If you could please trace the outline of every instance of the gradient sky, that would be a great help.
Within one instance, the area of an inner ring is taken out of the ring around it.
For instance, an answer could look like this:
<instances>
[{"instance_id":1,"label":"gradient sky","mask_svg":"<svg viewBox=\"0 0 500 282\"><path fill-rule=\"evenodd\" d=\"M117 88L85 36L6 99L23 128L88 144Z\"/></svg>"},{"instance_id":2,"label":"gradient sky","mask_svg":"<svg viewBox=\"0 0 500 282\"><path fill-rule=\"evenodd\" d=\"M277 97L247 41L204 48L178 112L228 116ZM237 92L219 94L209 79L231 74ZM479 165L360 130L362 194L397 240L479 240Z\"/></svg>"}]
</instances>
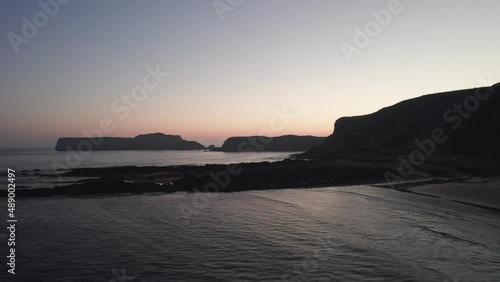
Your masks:
<instances>
[{"instance_id":1,"label":"gradient sky","mask_svg":"<svg viewBox=\"0 0 500 282\"><path fill-rule=\"evenodd\" d=\"M363 28L374 18L369 12L387 9L388 0L369 1L299 0L245 0L220 19L211 0L139 1L74 0L60 7L60 11L27 43L19 46L19 54L15 53L7 36L11 32L21 35L22 17L32 18L41 9L37 1L5 0L0 2L0 60L2 68L0 79L0 147L35 146L53 146L60 136L82 136L82 131L97 128L101 119L110 118L116 127L110 136L134 136L142 133L161 132L180 135L186 139L219 146L228 136L257 134L264 128L268 128L274 109L287 108L297 115L279 134L330 135L336 118L370 113L405 99L436 92L482 86L479 77L493 76L493 81L500 81L500 38L498 34L500 1L417 1L401 0L403 12L392 16L391 23L348 63L339 47L342 42L354 44L355 27ZM141 82L147 73L146 66L157 66L171 74L125 119L121 121L110 108L112 102Z\"/></svg>"}]
</instances>

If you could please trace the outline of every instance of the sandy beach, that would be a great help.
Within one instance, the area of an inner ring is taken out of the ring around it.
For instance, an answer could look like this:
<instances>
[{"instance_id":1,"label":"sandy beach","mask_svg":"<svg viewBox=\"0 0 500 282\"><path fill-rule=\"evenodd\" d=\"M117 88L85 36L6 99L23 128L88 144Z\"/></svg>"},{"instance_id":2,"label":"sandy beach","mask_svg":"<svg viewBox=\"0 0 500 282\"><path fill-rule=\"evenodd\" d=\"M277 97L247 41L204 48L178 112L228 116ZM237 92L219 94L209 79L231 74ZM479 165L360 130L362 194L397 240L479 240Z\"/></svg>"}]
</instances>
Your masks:
<instances>
[{"instance_id":1,"label":"sandy beach","mask_svg":"<svg viewBox=\"0 0 500 282\"><path fill-rule=\"evenodd\" d=\"M437 197L467 204L470 204L493 209L500 211L500 178L474 178L469 180L466 180L462 183L429 184L410 188L409 191L419 194Z\"/></svg>"}]
</instances>

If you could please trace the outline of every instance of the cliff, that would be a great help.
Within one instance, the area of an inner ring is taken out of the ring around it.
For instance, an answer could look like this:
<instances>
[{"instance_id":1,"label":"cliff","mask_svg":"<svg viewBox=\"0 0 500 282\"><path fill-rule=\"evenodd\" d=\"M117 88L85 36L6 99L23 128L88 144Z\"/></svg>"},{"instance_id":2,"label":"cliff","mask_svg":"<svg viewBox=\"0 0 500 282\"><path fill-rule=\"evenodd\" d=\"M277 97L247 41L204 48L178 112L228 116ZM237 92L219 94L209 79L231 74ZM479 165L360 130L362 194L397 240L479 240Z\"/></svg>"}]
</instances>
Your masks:
<instances>
[{"instance_id":1,"label":"cliff","mask_svg":"<svg viewBox=\"0 0 500 282\"><path fill-rule=\"evenodd\" d=\"M322 143L326 139L323 137L307 136L285 135L286 136L272 137L257 136L241 137L230 137L224 142L221 148L217 149L218 151L231 152L260 151L290 152L306 151Z\"/></svg>"},{"instance_id":2,"label":"cliff","mask_svg":"<svg viewBox=\"0 0 500 282\"><path fill-rule=\"evenodd\" d=\"M105 137L97 139L81 138L60 138L57 142L55 149L58 151L64 151L73 150L78 151L95 150L200 150L206 148L202 145L194 141L187 141L176 135L167 135L160 133L155 133L153 134L149 134L139 135L133 138Z\"/></svg>"},{"instance_id":3,"label":"cliff","mask_svg":"<svg viewBox=\"0 0 500 282\"><path fill-rule=\"evenodd\" d=\"M418 150L434 155L442 155L458 157L464 155L488 158L500 158L500 95L499 91L500 83L494 86L432 94L404 101L371 114L360 116L340 118L336 121L333 134L326 138L325 142L302 155L306 157L331 157L340 156L366 160L375 157L391 157L412 152Z\"/></svg>"}]
</instances>

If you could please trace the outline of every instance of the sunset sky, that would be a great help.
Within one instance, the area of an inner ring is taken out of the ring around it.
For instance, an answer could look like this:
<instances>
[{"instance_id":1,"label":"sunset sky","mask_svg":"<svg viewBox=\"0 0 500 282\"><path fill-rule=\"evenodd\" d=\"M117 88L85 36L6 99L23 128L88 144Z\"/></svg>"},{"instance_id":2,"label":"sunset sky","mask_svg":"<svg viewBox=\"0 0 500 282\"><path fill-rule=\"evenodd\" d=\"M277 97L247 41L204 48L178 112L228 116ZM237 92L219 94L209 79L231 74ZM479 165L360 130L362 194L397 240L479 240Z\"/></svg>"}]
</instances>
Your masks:
<instances>
[{"instance_id":1,"label":"sunset sky","mask_svg":"<svg viewBox=\"0 0 500 282\"><path fill-rule=\"evenodd\" d=\"M229 10L221 14L211 0L147 1L127 1L75 0L59 5L59 10L34 36L18 46L17 55L10 38L13 33L23 37L23 16L32 23L34 14L43 10L37 1L0 1L0 60L2 68L0 79L0 147L39 146L53 146L59 136L83 136L83 130L97 129L102 119L109 118L115 127L107 136L133 136L144 133L160 132L181 135L184 139L197 141L205 145L220 145L229 136L259 134L284 107L297 116L281 130L272 132L276 135L292 134L326 136L332 132L334 123L339 117L366 114L406 99L426 94L486 85L479 77L493 77L492 83L500 81L499 1L417 1L401 0L398 14L391 14L391 21L348 61L340 47L343 42L355 46L356 26L362 30L374 19L372 11L387 10L389 1L277 0L245 0L236 6L226 6L237 1L219 0ZM129 94L137 86L142 86L149 66L170 74L124 117L111 107L115 100Z\"/></svg>"}]
</instances>

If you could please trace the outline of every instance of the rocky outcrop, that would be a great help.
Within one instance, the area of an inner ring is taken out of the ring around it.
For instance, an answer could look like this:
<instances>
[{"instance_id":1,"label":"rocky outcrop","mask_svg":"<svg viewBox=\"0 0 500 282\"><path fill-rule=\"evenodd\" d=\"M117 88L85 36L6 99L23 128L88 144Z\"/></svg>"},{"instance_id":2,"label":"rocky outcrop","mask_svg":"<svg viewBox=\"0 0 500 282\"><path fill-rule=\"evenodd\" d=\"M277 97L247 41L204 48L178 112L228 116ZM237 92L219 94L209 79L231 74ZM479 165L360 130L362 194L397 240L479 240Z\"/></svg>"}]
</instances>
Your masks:
<instances>
[{"instance_id":1,"label":"rocky outcrop","mask_svg":"<svg viewBox=\"0 0 500 282\"><path fill-rule=\"evenodd\" d=\"M285 135L286 136L272 137L257 136L241 137L230 137L223 143L222 147L217 149L218 151L231 152L265 151L286 152L295 152L306 151L322 143L326 139L323 137L307 136Z\"/></svg>"},{"instance_id":2,"label":"rocky outcrop","mask_svg":"<svg viewBox=\"0 0 500 282\"><path fill-rule=\"evenodd\" d=\"M167 135L160 133L155 133L153 134L147 134L139 135L133 138L105 137L96 139L86 138L60 138L57 142L55 149L58 151L66 151L73 150L77 151L100 150L200 150L206 148L201 144L194 141L187 141L176 135Z\"/></svg>"},{"instance_id":3,"label":"rocky outcrop","mask_svg":"<svg viewBox=\"0 0 500 282\"><path fill-rule=\"evenodd\" d=\"M328 137L323 144L308 151L302 156L313 157L355 156L358 159L369 159L374 156L393 156L418 150L435 155L459 156L464 155L492 158L500 158L500 83L493 86L427 95L404 101L371 114L360 116L339 118L336 122L333 134Z\"/></svg>"}]
</instances>

